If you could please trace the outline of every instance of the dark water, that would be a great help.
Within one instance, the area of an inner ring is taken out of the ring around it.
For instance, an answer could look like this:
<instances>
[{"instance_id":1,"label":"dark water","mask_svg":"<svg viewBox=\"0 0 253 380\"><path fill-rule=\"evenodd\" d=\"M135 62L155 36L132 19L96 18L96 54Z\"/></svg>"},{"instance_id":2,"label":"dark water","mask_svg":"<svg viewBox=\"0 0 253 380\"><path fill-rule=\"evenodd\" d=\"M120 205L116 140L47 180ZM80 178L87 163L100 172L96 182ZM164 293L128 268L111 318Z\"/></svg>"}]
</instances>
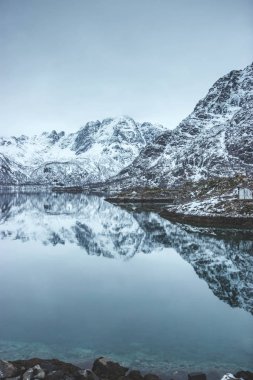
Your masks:
<instances>
[{"instance_id":1,"label":"dark water","mask_svg":"<svg viewBox=\"0 0 253 380\"><path fill-rule=\"evenodd\" d=\"M100 355L104 355L133 367L156 371L197 370L211 368L220 370L253 369L253 248L252 235L235 231L201 230L171 223L161 218L155 213L128 211L105 202L102 198L79 195L32 195L2 194L0 198L1 216L0 235L1 239L0 268L0 357L7 359L36 356L43 357L55 357L76 362L86 361Z\"/></svg>"}]
</instances>

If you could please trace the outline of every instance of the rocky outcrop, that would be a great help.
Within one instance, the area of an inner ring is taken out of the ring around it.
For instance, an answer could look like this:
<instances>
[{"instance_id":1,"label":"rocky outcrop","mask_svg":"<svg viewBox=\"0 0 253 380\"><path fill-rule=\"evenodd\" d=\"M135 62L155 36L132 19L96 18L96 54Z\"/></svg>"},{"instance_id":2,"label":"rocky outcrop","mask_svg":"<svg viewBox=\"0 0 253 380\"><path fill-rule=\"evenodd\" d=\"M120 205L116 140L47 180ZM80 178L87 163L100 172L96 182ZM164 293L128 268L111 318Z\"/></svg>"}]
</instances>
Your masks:
<instances>
[{"instance_id":1,"label":"rocky outcrop","mask_svg":"<svg viewBox=\"0 0 253 380\"><path fill-rule=\"evenodd\" d=\"M10 362L5 362L0 360L0 369L2 362L7 367L11 368L11 371L4 370L1 372L0 370L0 378L4 379L27 380L51 379L52 380L70 380L75 379L79 380L87 378L87 376L85 377L80 368L72 364L63 362L56 359L46 360L44 359L34 358L32 359L22 360L18 360Z\"/></svg>"},{"instance_id":2,"label":"rocky outcrop","mask_svg":"<svg viewBox=\"0 0 253 380\"><path fill-rule=\"evenodd\" d=\"M138 371L129 369L104 357L100 357L94 361L92 369L82 369L77 366L70 363L66 363L55 359L48 360L36 358L24 360L20 360L9 362L0 360L0 379L25 380L37 380L41 379L50 380L116 380L159 380L159 377L154 374L147 374L143 375Z\"/></svg>"},{"instance_id":3,"label":"rocky outcrop","mask_svg":"<svg viewBox=\"0 0 253 380\"><path fill-rule=\"evenodd\" d=\"M12 378L16 375L17 371L17 369L12 363L2 360L0 360L0 379L8 378Z\"/></svg>"},{"instance_id":4,"label":"rocky outcrop","mask_svg":"<svg viewBox=\"0 0 253 380\"><path fill-rule=\"evenodd\" d=\"M66 363L55 359L48 360L36 358L24 360L20 360L9 362L0 360L0 379L25 380L38 380L42 379L49 380L127 380L160 380L160 377L152 373L147 373L144 375L139 371L129 369L104 357L99 357L93 364L92 370L90 369L82 369L79 367L70 363ZM221 380L230 380L235 379L248 380L252 380L253 377L253 373L248 371L241 371L234 375L229 373L223 376ZM203 373L190 373L188 376L188 380L204 380L208 377Z\"/></svg>"},{"instance_id":5,"label":"rocky outcrop","mask_svg":"<svg viewBox=\"0 0 253 380\"><path fill-rule=\"evenodd\" d=\"M95 374L100 378L103 378L112 380L116 380L125 376L125 375L128 370L129 369L118 364L103 357L99 357L101 358L96 359L93 365L92 369Z\"/></svg>"},{"instance_id":6,"label":"rocky outcrop","mask_svg":"<svg viewBox=\"0 0 253 380\"><path fill-rule=\"evenodd\" d=\"M246 380L253 380L253 372L247 371L241 371L237 372L234 376L237 378L243 379Z\"/></svg>"}]
</instances>

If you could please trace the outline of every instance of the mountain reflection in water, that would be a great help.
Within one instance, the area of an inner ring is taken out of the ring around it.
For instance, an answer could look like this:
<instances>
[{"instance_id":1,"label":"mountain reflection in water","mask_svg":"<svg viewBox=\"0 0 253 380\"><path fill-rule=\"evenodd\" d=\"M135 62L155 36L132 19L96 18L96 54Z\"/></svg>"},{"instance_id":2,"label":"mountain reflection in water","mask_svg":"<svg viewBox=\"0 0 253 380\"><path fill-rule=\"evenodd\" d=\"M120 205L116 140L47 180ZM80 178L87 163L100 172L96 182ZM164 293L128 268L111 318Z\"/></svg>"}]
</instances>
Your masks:
<instances>
[{"instance_id":1,"label":"mountain reflection in water","mask_svg":"<svg viewBox=\"0 0 253 380\"><path fill-rule=\"evenodd\" d=\"M38 195L14 194L2 194L0 198L1 216L1 221L0 235L1 239L19 239L23 241L36 240L45 245L54 245L69 243L82 247L88 255L104 256L110 258L121 257L127 259L132 258L140 252L149 254L156 248L160 246L174 248L185 260L191 264L200 278L204 279L215 295L233 307L239 307L253 313L253 244L252 233L246 231L201 229L194 228L184 225L170 223L154 213L144 212L130 212L106 202L101 197L69 194L42 194Z\"/></svg>"},{"instance_id":2,"label":"mountain reflection in water","mask_svg":"<svg viewBox=\"0 0 253 380\"><path fill-rule=\"evenodd\" d=\"M57 357L66 361L91 360L98 356L104 355L132 367L156 372L163 369L165 373L180 368L195 370L210 368L222 368L222 372L242 368L251 369L253 351L252 296L253 271L252 238L250 232L193 228L185 225L173 224L154 213L121 208L106 202L103 198L78 194L13 194L0 194L1 217L0 222L1 249L0 254L0 358L5 359L27 357Z\"/></svg>"}]
</instances>

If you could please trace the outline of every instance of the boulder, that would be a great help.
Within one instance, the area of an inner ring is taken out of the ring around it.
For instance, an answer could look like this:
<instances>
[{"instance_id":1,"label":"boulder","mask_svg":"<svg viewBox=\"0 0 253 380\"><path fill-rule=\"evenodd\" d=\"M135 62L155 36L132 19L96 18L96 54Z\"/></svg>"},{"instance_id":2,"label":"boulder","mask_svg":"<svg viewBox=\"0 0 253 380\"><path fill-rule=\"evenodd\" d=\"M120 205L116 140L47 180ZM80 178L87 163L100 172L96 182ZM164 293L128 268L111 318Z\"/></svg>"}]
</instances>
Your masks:
<instances>
[{"instance_id":1,"label":"boulder","mask_svg":"<svg viewBox=\"0 0 253 380\"><path fill-rule=\"evenodd\" d=\"M229 373L227 373L220 379L223 380L235 380L233 379L238 380L240 379L236 379L236 378L233 374Z\"/></svg>"},{"instance_id":2,"label":"boulder","mask_svg":"<svg viewBox=\"0 0 253 380\"><path fill-rule=\"evenodd\" d=\"M82 380L83 376L79 372L80 368L70 363L66 363L55 359L46 360L48 359L31 358L33 359L21 360L13 361L12 363L17 369L17 374L25 376L25 380L31 379L35 379L39 380L42 379L63 380L78 379ZM21 376L22 380L24 378Z\"/></svg>"},{"instance_id":3,"label":"boulder","mask_svg":"<svg viewBox=\"0 0 253 380\"><path fill-rule=\"evenodd\" d=\"M93 364L92 370L99 378L112 380L116 380L125 375L128 370L128 368L122 366L115 362L110 361L110 360L103 357L99 357L101 358L96 359L94 363Z\"/></svg>"},{"instance_id":4,"label":"boulder","mask_svg":"<svg viewBox=\"0 0 253 380\"><path fill-rule=\"evenodd\" d=\"M237 372L234 376L237 378L243 379L246 380L253 380L253 372L247 371L241 371Z\"/></svg>"},{"instance_id":5,"label":"boulder","mask_svg":"<svg viewBox=\"0 0 253 380\"><path fill-rule=\"evenodd\" d=\"M196 372L188 374L188 380L206 380L206 374L199 372Z\"/></svg>"},{"instance_id":6,"label":"boulder","mask_svg":"<svg viewBox=\"0 0 253 380\"><path fill-rule=\"evenodd\" d=\"M46 379L51 380L73 380L77 378L73 376L65 373L64 372L63 370L57 370L50 372L46 377Z\"/></svg>"},{"instance_id":7,"label":"boulder","mask_svg":"<svg viewBox=\"0 0 253 380\"><path fill-rule=\"evenodd\" d=\"M16 367L11 363L7 362L9 361L0 360L0 379L8 378L14 377L16 375L17 371Z\"/></svg>"},{"instance_id":8,"label":"boulder","mask_svg":"<svg viewBox=\"0 0 253 380\"><path fill-rule=\"evenodd\" d=\"M23 380L29 380L33 379L33 368L29 368L23 375Z\"/></svg>"},{"instance_id":9,"label":"boulder","mask_svg":"<svg viewBox=\"0 0 253 380\"><path fill-rule=\"evenodd\" d=\"M41 365L36 365L33 367L28 369L23 375L23 380L29 380L34 379L38 380L46 378L45 377L45 371L39 366Z\"/></svg>"},{"instance_id":10,"label":"boulder","mask_svg":"<svg viewBox=\"0 0 253 380\"><path fill-rule=\"evenodd\" d=\"M144 376L144 380L160 380L160 379L157 375L150 373L149 373Z\"/></svg>"},{"instance_id":11,"label":"boulder","mask_svg":"<svg viewBox=\"0 0 253 380\"><path fill-rule=\"evenodd\" d=\"M140 371L136 370L131 370L127 375L128 379L133 380L143 380L143 376L141 375Z\"/></svg>"},{"instance_id":12,"label":"boulder","mask_svg":"<svg viewBox=\"0 0 253 380\"><path fill-rule=\"evenodd\" d=\"M98 380L98 377L92 370L88 369L83 369L85 370L81 370L79 371L80 375L82 375L83 378L87 380Z\"/></svg>"}]
</instances>

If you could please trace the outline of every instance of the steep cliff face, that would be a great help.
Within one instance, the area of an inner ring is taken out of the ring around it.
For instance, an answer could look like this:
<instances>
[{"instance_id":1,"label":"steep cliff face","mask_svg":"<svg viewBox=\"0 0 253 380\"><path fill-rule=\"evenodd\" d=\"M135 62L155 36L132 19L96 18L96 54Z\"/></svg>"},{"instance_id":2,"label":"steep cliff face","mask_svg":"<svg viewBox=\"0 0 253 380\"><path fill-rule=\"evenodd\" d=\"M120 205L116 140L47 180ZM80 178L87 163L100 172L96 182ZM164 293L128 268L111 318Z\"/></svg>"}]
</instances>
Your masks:
<instances>
[{"instance_id":1,"label":"steep cliff face","mask_svg":"<svg viewBox=\"0 0 253 380\"><path fill-rule=\"evenodd\" d=\"M15 184L19 182L24 182L28 179L25 173L25 169L20 165L13 161L7 158L7 157L0 153L0 183L8 183Z\"/></svg>"},{"instance_id":2,"label":"steep cliff face","mask_svg":"<svg viewBox=\"0 0 253 380\"><path fill-rule=\"evenodd\" d=\"M43 184L53 184L60 183L69 185L82 184L89 182L98 182L103 181L116 174L131 163L141 150L164 130L163 126L146 123L137 123L129 117L109 118L102 121L89 122L77 132L67 135L63 131L59 133L54 131L36 136L29 137L25 136L7 138L0 138L0 150L3 162L0 172L0 184L22 183L27 182ZM15 168L19 168L20 174Z\"/></svg>"},{"instance_id":3,"label":"steep cliff face","mask_svg":"<svg viewBox=\"0 0 253 380\"><path fill-rule=\"evenodd\" d=\"M115 183L120 183L122 187L129 187L139 185L152 186L163 185L168 186L187 180L195 181L203 178L233 176L237 174L244 174L253 175L253 63L243 70L233 71L218 80L212 87L205 98L199 101L194 110L187 118L183 120L174 131L166 131L162 134L151 144L142 149L141 153L128 168L124 169L115 179Z\"/></svg>"}]
</instances>

